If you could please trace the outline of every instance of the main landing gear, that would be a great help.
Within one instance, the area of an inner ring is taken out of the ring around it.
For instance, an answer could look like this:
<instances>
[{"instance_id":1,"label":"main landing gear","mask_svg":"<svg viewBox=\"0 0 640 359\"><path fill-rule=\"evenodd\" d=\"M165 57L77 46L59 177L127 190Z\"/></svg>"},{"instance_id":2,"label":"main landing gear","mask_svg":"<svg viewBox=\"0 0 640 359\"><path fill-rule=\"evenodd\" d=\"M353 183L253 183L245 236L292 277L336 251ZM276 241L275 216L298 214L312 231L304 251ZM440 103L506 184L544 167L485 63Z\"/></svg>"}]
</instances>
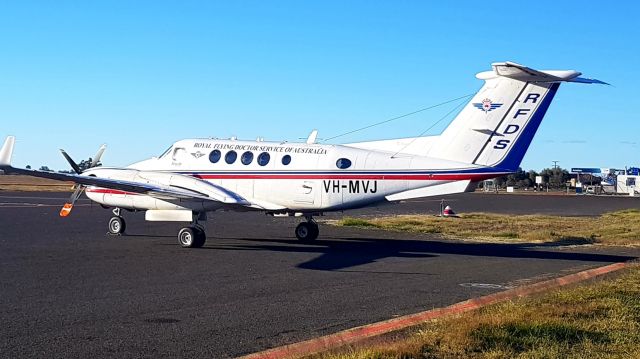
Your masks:
<instances>
[{"instance_id":1,"label":"main landing gear","mask_svg":"<svg viewBox=\"0 0 640 359\"><path fill-rule=\"evenodd\" d=\"M206 241L206 236L204 228L197 224L191 226L182 228L178 233L178 241L181 247L186 248L199 248L203 246Z\"/></svg>"},{"instance_id":2,"label":"main landing gear","mask_svg":"<svg viewBox=\"0 0 640 359\"><path fill-rule=\"evenodd\" d=\"M198 219L206 219L205 214L201 215L198 213L194 213L193 218L191 225L187 227L183 227L178 233L178 242L182 248L200 248L205 244L206 240L206 235L204 227L198 223Z\"/></svg>"},{"instance_id":3,"label":"main landing gear","mask_svg":"<svg viewBox=\"0 0 640 359\"><path fill-rule=\"evenodd\" d=\"M198 223L198 219L206 219L205 215L203 214L196 213L190 226L184 227L179 230L177 237L179 245L184 248L200 248L206 243L206 235L204 227ZM121 215L121 208L114 208L113 211L114 216L109 220L108 227L109 234L114 235L120 235L124 234L126 227L126 223L124 219Z\"/></svg>"},{"instance_id":4,"label":"main landing gear","mask_svg":"<svg viewBox=\"0 0 640 359\"><path fill-rule=\"evenodd\" d=\"M298 225L295 230L295 234L298 239L303 242L310 242L318 238L319 232L319 228L317 222L312 218L314 217L310 216L305 216L307 220L306 222L303 222Z\"/></svg>"}]
</instances>

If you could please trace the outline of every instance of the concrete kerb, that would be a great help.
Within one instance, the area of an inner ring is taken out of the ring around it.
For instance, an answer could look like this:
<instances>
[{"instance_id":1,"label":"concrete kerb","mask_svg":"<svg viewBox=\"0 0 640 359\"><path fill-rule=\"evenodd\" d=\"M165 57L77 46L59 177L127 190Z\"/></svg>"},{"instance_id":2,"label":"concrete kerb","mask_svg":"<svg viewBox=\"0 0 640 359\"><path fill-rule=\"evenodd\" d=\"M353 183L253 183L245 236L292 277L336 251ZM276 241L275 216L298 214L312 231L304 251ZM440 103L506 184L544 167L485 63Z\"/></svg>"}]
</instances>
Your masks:
<instances>
[{"instance_id":1,"label":"concrete kerb","mask_svg":"<svg viewBox=\"0 0 640 359\"><path fill-rule=\"evenodd\" d=\"M485 296L471 299L442 308L438 308L350 329L305 341L271 349L241 357L240 359L283 359L294 358L330 350L346 345L355 343L366 339L401 330L438 318L448 315L457 314L478 309L482 307L516 298L530 295L593 278L620 270L628 266L628 263L615 263L610 265L587 270L561 277L524 286Z\"/></svg>"}]
</instances>

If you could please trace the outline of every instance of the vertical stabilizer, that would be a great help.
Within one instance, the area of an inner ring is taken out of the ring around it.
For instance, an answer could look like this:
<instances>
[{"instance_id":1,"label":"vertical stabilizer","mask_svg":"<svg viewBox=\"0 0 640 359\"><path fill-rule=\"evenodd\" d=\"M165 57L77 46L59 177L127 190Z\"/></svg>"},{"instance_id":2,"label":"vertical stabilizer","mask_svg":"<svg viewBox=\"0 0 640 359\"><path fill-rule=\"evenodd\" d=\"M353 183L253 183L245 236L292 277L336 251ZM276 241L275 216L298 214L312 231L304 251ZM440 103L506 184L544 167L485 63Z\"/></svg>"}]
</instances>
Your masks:
<instances>
[{"instance_id":1,"label":"vertical stabilizer","mask_svg":"<svg viewBox=\"0 0 640 359\"><path fill-rule=\"evenodd\" d=\"M597 80L581 78L579 72L571 70L563 71L540 71L510 62L492 64L494 70L477 74L478 79L485 80L485 84L460 113L437 139L429 151L428 156L472 164L495 167L508 171L515 171L519 166L561 82L605 83Z\"/></svg>"}]
</instances>

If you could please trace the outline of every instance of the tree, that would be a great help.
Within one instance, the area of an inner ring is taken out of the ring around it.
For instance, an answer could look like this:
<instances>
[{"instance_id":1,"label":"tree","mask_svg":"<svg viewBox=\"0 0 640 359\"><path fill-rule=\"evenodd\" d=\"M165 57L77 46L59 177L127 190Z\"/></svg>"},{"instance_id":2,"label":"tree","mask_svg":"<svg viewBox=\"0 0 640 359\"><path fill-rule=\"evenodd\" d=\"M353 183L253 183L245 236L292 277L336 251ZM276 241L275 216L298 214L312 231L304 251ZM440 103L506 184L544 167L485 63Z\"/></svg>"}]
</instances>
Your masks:
<instances>
[{"instance_id":1,"label":"tree","mask_svg":"<svg viewBox=\"0 0 640 359\"><path fill-rule=\"evenodd\" d=\"M29 164L28 166L27 164L26 169L31 169L32 168Z\"/></svg>"},{"instance_id":2,"label":"tree","mask_svg":"<svg viewBox=\"0 0 640 359\"><path fill-rule=\"evenodd\" d=\"M38 169L41 171L52 172L54 171L52 170L47 166L42 166Z\"/></svg>"},{"instance_id":3,"label":"tree","mask_svg":"<svg viewBox=\"0 0 640 359\"><path fill-rule=\"evenodd\" d=\"M570 179L570 175L567 170L558 167L558 168L549 169L549 168L543 170L539 173L534 170L530 170L526 172L520 168L515 172L511 174L496 178L495 182L498 187L509 186L514 186L520 188L527 188L536 185L536 176L543 176L543 182L548 183L550 188L564 188L565 183Z\"/></svg>"},{"instance_id":4,"label":"tree","mask_svg":"<svg viewBox=\"0 0 640 359\"><path fill-rule=\"evenodd\" d=\"M544 181L548 183L550 188L563 188L566 182L570 179L570 175L568 171L564 169L558 167L552 169L546 168L539 173L543 176Z\"/></svg>"}]
</instances>

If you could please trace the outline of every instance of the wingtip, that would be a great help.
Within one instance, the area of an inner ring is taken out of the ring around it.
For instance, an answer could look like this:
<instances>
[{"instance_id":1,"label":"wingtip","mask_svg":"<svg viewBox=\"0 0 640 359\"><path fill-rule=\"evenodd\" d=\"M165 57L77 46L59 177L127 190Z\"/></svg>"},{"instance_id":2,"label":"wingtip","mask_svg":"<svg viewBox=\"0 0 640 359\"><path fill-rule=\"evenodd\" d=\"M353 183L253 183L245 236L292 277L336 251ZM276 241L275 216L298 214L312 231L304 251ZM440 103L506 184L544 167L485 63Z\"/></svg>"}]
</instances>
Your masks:
<instances>
[{"instance_id":1,"label":"wingtip","mask_svg":"<svg viewBox=\"0 0 640 359\"><path fill-rule=\"evenodd\" d=\"M11 160L15 143L15 136L7 136L7 137L0 151L0 167L11 167Z\"/></svg>"}]
</instances>

